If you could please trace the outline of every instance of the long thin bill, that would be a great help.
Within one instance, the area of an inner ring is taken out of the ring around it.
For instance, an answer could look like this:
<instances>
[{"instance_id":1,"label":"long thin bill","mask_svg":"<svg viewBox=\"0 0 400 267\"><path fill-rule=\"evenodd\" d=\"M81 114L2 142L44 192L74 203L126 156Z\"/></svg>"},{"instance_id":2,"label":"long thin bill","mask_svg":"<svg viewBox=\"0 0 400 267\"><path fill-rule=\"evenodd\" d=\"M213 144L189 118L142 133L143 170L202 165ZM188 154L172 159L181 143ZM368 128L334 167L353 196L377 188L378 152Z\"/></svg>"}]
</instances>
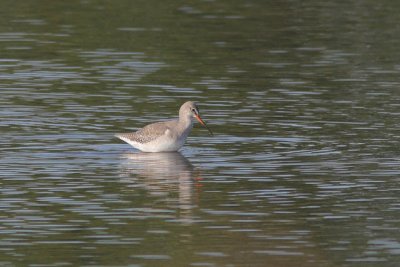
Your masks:
<instances>
[{"instance_id":1,"label":"long thin bill","mask_svg":"<svg viewBox=\"0 0 400 267\"><path fill-rule=\"evenodd\" d=\"M204 121L202 120L200 116L196 114L195 116L198 121L208 130L211 136L213 136L213 135L212 131L208 127Z\"/></svg>"}]
</instances>

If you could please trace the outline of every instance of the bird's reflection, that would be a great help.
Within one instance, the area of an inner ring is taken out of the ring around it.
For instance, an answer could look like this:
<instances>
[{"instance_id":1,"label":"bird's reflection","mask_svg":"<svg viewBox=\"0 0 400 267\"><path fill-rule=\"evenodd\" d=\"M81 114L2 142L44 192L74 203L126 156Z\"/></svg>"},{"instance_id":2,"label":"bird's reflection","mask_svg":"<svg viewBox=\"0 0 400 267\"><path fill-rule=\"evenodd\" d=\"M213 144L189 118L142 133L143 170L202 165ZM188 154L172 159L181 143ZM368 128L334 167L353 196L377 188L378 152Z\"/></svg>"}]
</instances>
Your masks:
<instances>
[{"instance_id":1,"label":"bird's reflection","mask_svg":"<svg viewBox=\"0 0 400 267\"><path fill-rule=\"evenodd\" d=\"M183 155L178 152L173 152L169 153L137 153L123 154L121 164L121 178L123 182L128 183L130 188L144 188L147 192L153 196L159 197L166 201L169 205L178 206L181 219L187 222L191 222L191 211L195 203L194 196L194 188L200 179L199 171L193 167L193 166Z\"/></svg>"}]
</instances>

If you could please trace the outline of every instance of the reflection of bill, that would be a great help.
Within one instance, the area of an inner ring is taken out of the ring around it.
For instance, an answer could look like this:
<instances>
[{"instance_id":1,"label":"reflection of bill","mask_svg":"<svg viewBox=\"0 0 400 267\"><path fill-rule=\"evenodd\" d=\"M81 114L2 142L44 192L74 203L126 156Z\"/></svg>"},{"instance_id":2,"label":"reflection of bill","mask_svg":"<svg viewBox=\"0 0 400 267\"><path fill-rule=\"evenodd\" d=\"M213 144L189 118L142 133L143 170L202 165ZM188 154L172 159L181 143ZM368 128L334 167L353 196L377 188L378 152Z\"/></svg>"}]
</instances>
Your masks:
<instances>
[{"instance_id":1,"label":"reflection of bill","mask_svg":"<svg viewBox=\"0 0 400 267\"><path fill-rule=\"evenodd\" d=\"M199 188L197 184L201 178L198 171L193 166L184 156L177 152L169 153L135 153L122 155L121 168L121 177L123 182L128 183L130 188L144 188L153 196L161 197L165 198L166 202L171 208L171 205L179 209L181 215L185 214L186 219L194 205L193 193L194 187Z\"/></svg>"}]
</instances>

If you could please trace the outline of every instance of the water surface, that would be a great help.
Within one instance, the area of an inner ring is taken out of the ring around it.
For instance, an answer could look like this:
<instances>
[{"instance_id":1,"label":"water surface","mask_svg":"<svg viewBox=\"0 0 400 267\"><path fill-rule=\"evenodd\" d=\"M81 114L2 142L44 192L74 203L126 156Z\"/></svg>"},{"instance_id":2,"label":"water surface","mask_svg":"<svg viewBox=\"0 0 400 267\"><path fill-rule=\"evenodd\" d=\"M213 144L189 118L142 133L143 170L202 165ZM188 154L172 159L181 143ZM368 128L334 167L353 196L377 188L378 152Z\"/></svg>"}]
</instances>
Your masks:
<instances>
[{"instance_id":1,"label":"water surface","mask_svg":"<svg viewBox=\"0 0 400 267\"><path fill-rule=\"evenodd\" d=\"M398 149L400 84L398 6L396 1L332 3L293 1L266 2L260 1L77 1L59 2L37 1L4 1L0 18L0 110L2 135L0 157L0 264L6 266L349 266L397 266L400 259L399 167ZM139 152L112 136L117 132L132 131L150 122L176 117L179 106L186 100L196 100L203 117L215 134L212 138L197 124L184 147L179 153L146 154Z\"/></svg>"}]
</instances>

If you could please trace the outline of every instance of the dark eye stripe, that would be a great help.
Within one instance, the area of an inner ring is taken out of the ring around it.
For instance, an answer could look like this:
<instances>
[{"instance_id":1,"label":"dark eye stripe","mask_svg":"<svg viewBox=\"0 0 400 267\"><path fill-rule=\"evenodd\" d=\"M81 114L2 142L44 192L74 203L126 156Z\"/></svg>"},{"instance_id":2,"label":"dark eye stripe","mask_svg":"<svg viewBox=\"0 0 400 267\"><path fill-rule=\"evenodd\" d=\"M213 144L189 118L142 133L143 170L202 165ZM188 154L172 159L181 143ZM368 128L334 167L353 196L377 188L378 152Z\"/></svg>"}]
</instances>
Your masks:
<instances>
[{"instance_id":1,"label":"dark eye stripe","mask_svg":"<svg viewBox=\"0 0 400 267\"><path fill-rule=\"evenodd\" d=\"M199 112L198 111L196 108L192 108L191 110L194 114L198 115Z\"/></svg>"}]
</instances>

